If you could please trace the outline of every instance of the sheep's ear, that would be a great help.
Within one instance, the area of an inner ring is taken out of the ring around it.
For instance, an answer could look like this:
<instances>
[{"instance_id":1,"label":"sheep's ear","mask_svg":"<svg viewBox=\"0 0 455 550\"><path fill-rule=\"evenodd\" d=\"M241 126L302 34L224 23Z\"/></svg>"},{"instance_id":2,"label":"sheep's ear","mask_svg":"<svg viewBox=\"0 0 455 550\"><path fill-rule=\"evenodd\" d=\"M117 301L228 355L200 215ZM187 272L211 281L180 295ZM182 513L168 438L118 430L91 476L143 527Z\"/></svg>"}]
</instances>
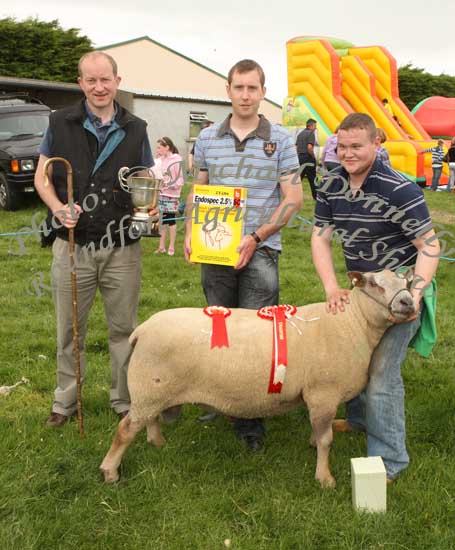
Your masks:
<instances>
[{"instance_id":1,"label":"sheep's ear","mask_svg":"<svg viewBox=\"0 0 455 550\"><path fill-rule=\"evenodd\" d=\"M361 287L365 286L366 282L365 276L360 272L356 272L350 271L352 272L348 272L348 276L351 282L352 287L356 286Z\"/></svg>"}]
</instances>

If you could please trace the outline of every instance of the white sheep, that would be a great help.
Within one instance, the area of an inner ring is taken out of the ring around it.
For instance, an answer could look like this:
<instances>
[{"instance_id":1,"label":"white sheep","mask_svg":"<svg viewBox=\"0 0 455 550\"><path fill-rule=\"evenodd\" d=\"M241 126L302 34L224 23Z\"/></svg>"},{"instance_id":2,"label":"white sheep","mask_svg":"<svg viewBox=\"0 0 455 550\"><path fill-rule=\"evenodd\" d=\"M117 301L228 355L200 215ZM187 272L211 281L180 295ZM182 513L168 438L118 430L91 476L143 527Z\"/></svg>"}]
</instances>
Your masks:
<instances>
[{"instance_id":1,"label":"white sheep","mask_svg":"<svg viewBox=\"0 0 455 550\"><path fill-rule=\"evenodd\" d=\"M118 481L118 470L123 454L141 429L147 427L147 441L159 447L165 444L158 421L160 413L171 407L187 403L202 404L232 417L249 418L279 415L305 404L308 408L312 429L311 444L317 447L317 464L315 477L323 487L335 487L335 481L330 472L328 459L332 436L332 423L339 405L358 395L367 383L369 362L373 351L388 326L391 313L396 319L405 320L415 311L413 299L407 287L408 281L387 270L374 274L349 273L353 286L345 312L334 315L327 312L325 303L312 304L297 308L297 313L287 325L288 365L281 393L267 393L271 366L272 322L258 318L256 310L234 309L226 321L230 347L210 348L211 319L200 309L186 308L160 311L138 327L129 338L134 348L129 366L128 383L131 400L130 412L120 423L112 444L100 467L106 482Z\"/></svg>"}]
</instances>

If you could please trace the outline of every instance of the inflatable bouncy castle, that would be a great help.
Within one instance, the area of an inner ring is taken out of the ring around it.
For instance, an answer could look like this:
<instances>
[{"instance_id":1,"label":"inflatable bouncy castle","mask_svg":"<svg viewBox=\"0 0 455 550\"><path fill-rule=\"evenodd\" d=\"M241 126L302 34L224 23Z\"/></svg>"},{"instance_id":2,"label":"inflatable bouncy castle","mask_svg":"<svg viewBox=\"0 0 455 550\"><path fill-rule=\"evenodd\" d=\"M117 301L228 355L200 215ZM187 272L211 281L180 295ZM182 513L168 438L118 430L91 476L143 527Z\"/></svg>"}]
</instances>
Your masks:
<instances>
[{"instance_id":1,"label":"inflatable bouncy castle","mask_svg":"<svg viewBox=\"0 0 455 550\"><path fill-rule=\"evenodd\" d=\"M450 98L439 96L434 96L425 99L419 103L413 108L412 112L415 117L432 138L451 139L455 136L455 98Z\"/></svg>"},{"instance_id":2,"label":"inflatable bouncy castle","mask_svg":"<svg viewBox=\"0 0 455 550\"><path fill-rule=\"evenodd\" d=\"M431 184L431 153L420 155L421 150L437 145L400 99L396 61L386 49L380 46L356 47L348 42L332 38L304 36L287 41L288 93L283 105L283 125L292 131L305 126L306 119L313 118L318 122L318 140L321 147L348 113L363 112L370 114L377 126L384 129L388 140L383 144L388 150L393 167L420 185ZM388 100L391 111L383 106L383 99ZM442 175L441 184L446 183L448 174Z\"/></svg>"}]
</instances>

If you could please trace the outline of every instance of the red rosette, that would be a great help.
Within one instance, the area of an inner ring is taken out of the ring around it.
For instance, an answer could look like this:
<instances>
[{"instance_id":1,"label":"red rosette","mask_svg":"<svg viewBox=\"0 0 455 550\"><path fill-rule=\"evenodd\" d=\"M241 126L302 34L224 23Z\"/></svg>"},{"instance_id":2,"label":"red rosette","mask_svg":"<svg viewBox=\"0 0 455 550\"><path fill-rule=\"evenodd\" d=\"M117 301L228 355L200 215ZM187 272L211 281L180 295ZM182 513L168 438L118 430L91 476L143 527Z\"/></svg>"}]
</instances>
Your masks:
<instances>
[{"instance_id":1,"label":"red rosette","mask_svg":"<svg viewBox=\"0 0 455 550\"><path fill-rule=\"evenodd\" d=\"M274 313L278 307L279 308L284 309L286 318L288 319L296 314L297 310L296 306L287 304L275 306L266 306L258 310L257 314L260 318L272 320L274 316Z\"/></svg>"},{"instance_id":2,"label":"red rosette","mask_svg":"<svg viewBox=\"0 0 455 550\"><path fill-rule=\"evenodd\" d=\"M292 305L285 304L276 306L267 306L260 309L257 313L260 318L269 320L273 320L272 360L272 364L268 389L268 393L281 393L286 373L287 361L287 348L286 325L286 320L295 315L297 308Z\"/></svg>"},{"instance_id":3,"label":"red rosette","mask_svg":"<svg viewBox=\"0 0 455 550\"><path fill-rule=\"evenodd\" d=\"M241 204L241 189L235 188L234 191L234 198L233 202L234 208L240 208Z\"/></svg>"},{"instance_id":4,"label":"red rosette","mask_svg":"<svg viewBox=\"0 0 455 550\"><path fill-rule=\"evenodd\" d=\"M208 306L203 309L203 313L212 318L211 350L215 347L229 347L229 345L225 318L231 315L231 309L221 306Z\"/></svg>"}]
</instances>

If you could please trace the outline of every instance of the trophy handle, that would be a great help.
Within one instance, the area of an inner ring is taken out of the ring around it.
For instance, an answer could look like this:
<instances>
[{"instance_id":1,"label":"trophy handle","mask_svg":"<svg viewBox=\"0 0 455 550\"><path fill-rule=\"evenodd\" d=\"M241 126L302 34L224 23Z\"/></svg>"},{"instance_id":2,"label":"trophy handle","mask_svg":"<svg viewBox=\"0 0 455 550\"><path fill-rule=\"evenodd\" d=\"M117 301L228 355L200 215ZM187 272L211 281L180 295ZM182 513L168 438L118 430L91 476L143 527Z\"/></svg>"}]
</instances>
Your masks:
<instances>
[{"instance_id":1,"label":"trophy handle","mask_svg":"<svg viewBox=\"0 0 455 550\"><path fill-rule=\"evenodd\" d=\"M122 189L127 192L130 191L128 183L128 178L137 172L144 171L149 172L150 168L142 166L137 166L132 168L124 167L120 167L118 174L118 180Z\"/></svg>"},{"instance_id":2,"label":"trophy handle","mask_svg":"<svg viewBox=\"0 0 455 550\"><path fill-rule=\"evenodd\" d=\"M129 168L127 167L123 167L119 169L118 176L118 180L122 189L127 192L129 192L129 188L127 182L127 178L126 180L125 174L129 172Z\"/></svg>"}]
</instances>

